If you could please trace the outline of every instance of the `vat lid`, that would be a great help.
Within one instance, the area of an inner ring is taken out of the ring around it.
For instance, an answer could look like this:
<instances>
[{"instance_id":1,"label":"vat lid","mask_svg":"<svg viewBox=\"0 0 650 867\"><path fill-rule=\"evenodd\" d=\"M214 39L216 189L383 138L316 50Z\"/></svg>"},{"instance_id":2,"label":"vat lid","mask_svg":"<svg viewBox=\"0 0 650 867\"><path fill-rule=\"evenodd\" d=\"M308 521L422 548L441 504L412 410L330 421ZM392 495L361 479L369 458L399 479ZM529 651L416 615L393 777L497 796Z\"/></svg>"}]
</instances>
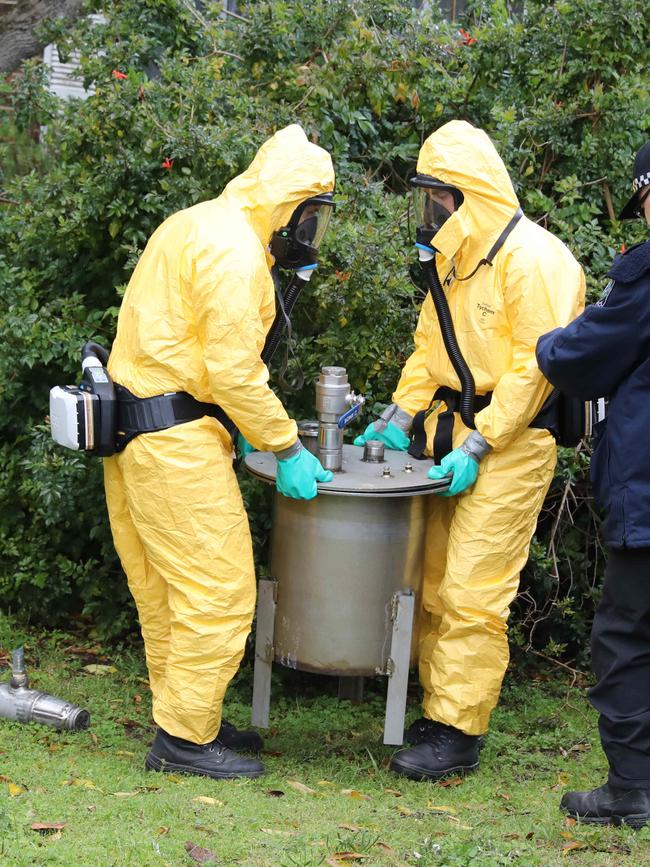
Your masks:
<instances>
[{"instance_id":1,"label":"vat lid","mask_svg":"<svg viewBox=\"0 0 650 867\"><path fill-rule=\"evenodd\" d=\"M431 480L427 478L427 472L434 463L433 459L416 460L404 452L386 449L383 463L369 462L362 461L363 447L347 444L343 445L343 463L342 470L334 473L334 478L331 482L318 485L319 494L325 494L348 496L377 496L390 497L423 495L446 490L449 485L449 480ZM277 462L272 452L252 452L245 457L245 466L249 473L267 483L275 483Z\"/></svg>"}]
</instances>

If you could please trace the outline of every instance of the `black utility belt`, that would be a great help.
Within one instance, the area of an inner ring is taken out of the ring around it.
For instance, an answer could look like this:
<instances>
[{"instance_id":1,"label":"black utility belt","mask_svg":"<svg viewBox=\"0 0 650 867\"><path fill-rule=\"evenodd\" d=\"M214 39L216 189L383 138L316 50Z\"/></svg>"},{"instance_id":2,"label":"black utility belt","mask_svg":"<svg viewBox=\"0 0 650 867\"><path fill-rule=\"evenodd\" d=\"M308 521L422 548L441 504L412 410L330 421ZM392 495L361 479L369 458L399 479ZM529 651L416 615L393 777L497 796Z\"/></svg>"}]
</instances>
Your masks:
<instances>
[{"instance_id":1,"label":"black utility belt","mask_svg":"<svg viewBox=\"0 0 650 867\"><path fill-rule=\"evenodd\" d=\"M219 405L199 401L187 392L176 392L144 398L140 398L134 395L126 388L116 383L115 390L117 407L116 420L116 451L122 451L129 442L140 434L160 431L207 416L217 419L232 437L236 434L236 427Z\"/></svg>"},{"instance_id":2,"label":"black utility belt","mask_svg":"<svg viewBox=\"0 0 650 867\"><path fill-rule=\"evenodd\" d=\"M425 425L426 419L434 404L444 402L447 408L437 416L437 423L433 446L433 457L437 465L453 448L454 414L460 410L462 393L449 387L444 386L437 389L427 409L416 413L413 421L410 446L408 451L409 455L417 459L423 459L426 446L426 436ZM558 393L554 391L547 400L538 414L527 427L533 428L548 429L558 440L557 419L558 414L557 405ZM474 399L474 412L479 412L490 404L493 392L489 392L484 395L476 395Z\"/></svg>"}]
</instances>

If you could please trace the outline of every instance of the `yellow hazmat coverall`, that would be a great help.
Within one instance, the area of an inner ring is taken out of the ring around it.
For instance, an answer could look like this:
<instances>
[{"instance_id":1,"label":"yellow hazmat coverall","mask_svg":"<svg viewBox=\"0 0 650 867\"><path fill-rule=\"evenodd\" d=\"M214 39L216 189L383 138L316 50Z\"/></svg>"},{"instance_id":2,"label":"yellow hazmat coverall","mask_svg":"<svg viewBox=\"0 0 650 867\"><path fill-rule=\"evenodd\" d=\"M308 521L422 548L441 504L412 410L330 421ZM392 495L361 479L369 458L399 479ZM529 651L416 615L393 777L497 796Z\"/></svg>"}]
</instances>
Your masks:
<instances>
[{"instance_id":1,"label":"yellow hazmat coverall","mask_svg":"<svg viewBox=\"0 0 650 867\"><path fill-rule=\"evenodd\" d=\"M474 376L477 394L494 393L490 404L475 415L476 427L493 449L482 461L476 485L456 498L431 497L425 559L419 661L425 716L476 736L487 730L508 662L507 619L536 524L556 464L556 447L550 432L528 427L552 389L536 365L535 349L538 336L573 320L584 307L585 282L581 268L562 242L525 217L521 218L490 265L482 265L471 279L461 282L488 252L514 214L519 204L506 168L487 135L464 121L451 121L432 134L421 148L416 170L459 188L465 199L434 237L438 273L446 292L460 349ZM392 401L411 415L426 408L439 385L460 390L460 383L446 352L430 294L424 301L415 335L415 350L405 365ZM437 418L445 404L432 411L425 424L428 454L432 454ZM455 413L453 445L458 448L469 432Z\"/></svg>"},{"instance_id":2,"label":"yellow hazmat coverall","mask_svg":"<svg viewBox=\"0 0 650 867\"><path fill-rule=\"evenodd\" d=\"M108 364L113 379L141 398L180 390L222 407L255 449L277 451L294 444L298 429L268 385L268 370L259 357L275 314L274 287L270 272L273 260L266 248L274 231L287 224L296 206L309 197L334 190L334 173L329 153L309 142L301 128L294 124L278 132L262 146L249 168L229 183L220 196L172 215L154 232L131 278L119 315L117 335ZM153 715L157 724L172 735L200 744L211 742L220 728L222 701L227 686L238 667L251 624L255 599L255 580L249 525L232 465L232 443L224 428L212 417L136 437L123 452L104 461L105 487L113 538L138 609L153 697Z\"/></svg>"}]
</instances>

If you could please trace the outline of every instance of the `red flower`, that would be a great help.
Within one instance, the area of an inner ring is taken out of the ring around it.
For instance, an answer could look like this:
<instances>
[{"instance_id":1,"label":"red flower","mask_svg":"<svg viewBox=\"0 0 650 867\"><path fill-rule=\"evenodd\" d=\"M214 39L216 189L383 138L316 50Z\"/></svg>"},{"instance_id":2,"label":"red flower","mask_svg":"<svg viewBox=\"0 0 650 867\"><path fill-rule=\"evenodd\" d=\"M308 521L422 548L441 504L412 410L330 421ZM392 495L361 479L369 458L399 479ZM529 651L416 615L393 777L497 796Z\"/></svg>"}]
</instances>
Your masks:
<instances>
[{"instance_id":1,"label":"red flower","mask_svg":"<svg viewBox=\"0 0 650 867\"><path fill-rule=\"evenodd\" d=\"M459 35L464 45L469 46L479 41L474 37L468 32L461 28L459 31Z\"/></svg>"},{"instance_id":2,"label":"red flower","mask_svg":"<svg viewBox=\"0 0 650 867\"><path fill-rule=\"evenodd\" d=\"M112 70L112 74L111 72L113 78L119 80L125 80L129 77L127 75L117 70Z\"/></svg>"},{"instance_id":3,"label":"red flower","mask_svg":"<svg viewBox=\"0 0 650 867\"><path fill-rule=\"evenodd\" d=\"M170 160L169 158L165 158L161 164L161 165L164 169L171 170L173 166L174 160Z\"/></svg>"},{"instance_id":4,"label":"red flower","mask_svg":"<svg viewBox=\"0 0 650 867\"><path fill-rule=\"evenodd\" d=\"M625 244L624 242L621 246L620 251L621 254L625 254L625 253L627 249Z\"/></svg>"}]
</instances>

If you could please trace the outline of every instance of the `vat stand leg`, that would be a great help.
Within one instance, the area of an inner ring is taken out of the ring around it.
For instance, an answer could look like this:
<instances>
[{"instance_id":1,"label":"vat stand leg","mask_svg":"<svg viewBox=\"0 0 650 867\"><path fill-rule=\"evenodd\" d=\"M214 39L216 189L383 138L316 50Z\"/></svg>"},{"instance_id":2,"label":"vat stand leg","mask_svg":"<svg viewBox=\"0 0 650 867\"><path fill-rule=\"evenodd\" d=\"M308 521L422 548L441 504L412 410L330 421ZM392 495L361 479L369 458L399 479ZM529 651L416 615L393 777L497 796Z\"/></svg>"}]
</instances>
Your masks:
<instances>
[{"instance_id":1,"label":"vat stand leg","mask_svg":"<svg viewBox=\"0 0 650 867\"><path fill-rule=\"evenodd\" d=\"M268 728L269 722L272 665L274 653L274 630L276 606L276 596L277 582L272 580L260 580L258 584L258 599L256 625L255 656L252 707L252 724L257 727Z\"/></svg>"},{"instance_id":2,"label":"vat stand leg","mask_svg":"<svg viewBox=\"0 0 650 867\"><path fill-rule=\"evenodd\" d=\"M362 702L364 691L364 676L339 676L338 683L338 700L349 700L353 702Z\"/></svg>"},{"instance_id":3,"label":"vat stand leg","mask_svg":"<svg viewBox=\"0 0 650 867\"><path fill-rule=\"evenodd\" d=\"M388 683L384 732L384 743L391 745L402 745L403 739L412 635L415 597L412 592L399 592L394 594L391 603L392 637L390 653L386 668Z\"/></svg>"}]
</instances>

